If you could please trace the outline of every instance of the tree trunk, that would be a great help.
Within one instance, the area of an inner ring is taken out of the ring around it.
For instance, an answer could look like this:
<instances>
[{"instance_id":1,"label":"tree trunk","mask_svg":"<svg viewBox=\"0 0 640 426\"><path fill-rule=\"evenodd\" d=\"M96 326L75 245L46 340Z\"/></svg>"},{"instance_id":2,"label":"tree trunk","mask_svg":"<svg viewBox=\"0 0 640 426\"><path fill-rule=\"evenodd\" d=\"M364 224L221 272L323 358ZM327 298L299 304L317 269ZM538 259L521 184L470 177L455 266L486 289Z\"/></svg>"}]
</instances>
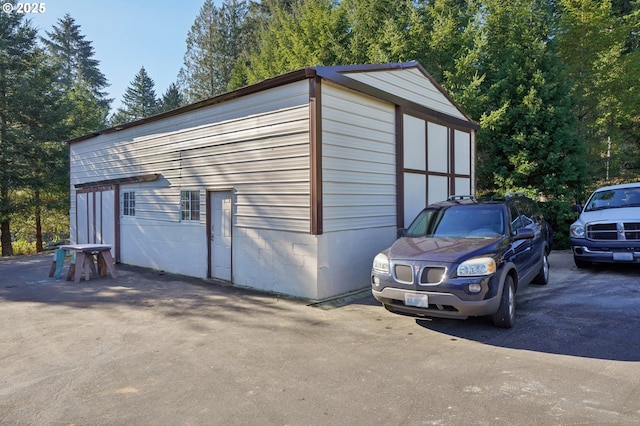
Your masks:
<instances>
[{"instance_id":1,"label":"tree trunk","mask_svg":"<svg viewBox=\"0 0 640 426\"><path fill-rule=\"evenodd\" d=\"M43 252L42 228L41 219L42 209L40 197L40 190L35 190L34 198L35 204L35 214L36 236L36 252Z\"/></svg>"},{"instance_id":2,"label":"tree trunk","mask_svg":"<svg viewBox=\"0 0 640 426\"><path fill-rule=\"evenodd\" d=\"M10 227L10 222L8 218L0 223L1 241L2 252L2 256L12 256L13 254Z\"/></svg>"}]
</instances>

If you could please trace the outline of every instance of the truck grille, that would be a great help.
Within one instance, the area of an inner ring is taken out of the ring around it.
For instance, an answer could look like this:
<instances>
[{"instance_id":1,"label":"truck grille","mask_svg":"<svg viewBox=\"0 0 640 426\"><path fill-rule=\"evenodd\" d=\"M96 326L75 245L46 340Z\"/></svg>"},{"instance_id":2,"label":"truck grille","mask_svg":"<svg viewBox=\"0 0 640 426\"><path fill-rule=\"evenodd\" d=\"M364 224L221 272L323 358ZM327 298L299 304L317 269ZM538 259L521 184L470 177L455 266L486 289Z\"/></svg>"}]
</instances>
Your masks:
<instances>
[{"instance_id":1,"label":"truck grille","mask_svg":"<svg viewBox=\"0 0 640 426\"><path fill-rule=\"evenodd\" d=\"M591 240L608 241L624 240L629 241L640 241L640 222L621 222L619 223L604 223L588 225L587 228L587 238Z\"/></svg>"}]
</instances>

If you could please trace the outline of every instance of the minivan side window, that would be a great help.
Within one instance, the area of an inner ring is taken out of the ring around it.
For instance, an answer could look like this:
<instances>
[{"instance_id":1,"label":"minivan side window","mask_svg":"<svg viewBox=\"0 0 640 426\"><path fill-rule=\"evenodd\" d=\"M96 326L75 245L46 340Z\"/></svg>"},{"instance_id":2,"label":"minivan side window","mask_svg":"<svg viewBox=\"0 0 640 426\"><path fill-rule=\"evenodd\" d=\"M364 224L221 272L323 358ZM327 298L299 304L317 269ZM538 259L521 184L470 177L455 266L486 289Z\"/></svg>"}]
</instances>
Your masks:
<instances>
[{"instance_id":1,"label":"minivan side window","mask_svg":"<svg viewBox=\"0 0 640 426\"><path fill-rule=\"evenodd\" d=\"M522 220L518 211L515 205L510 203L509 207L510 221L511 231L511 235L514 235L517 230L518 229L522 227L523 227Z\"/></svg>"}]
</instances>

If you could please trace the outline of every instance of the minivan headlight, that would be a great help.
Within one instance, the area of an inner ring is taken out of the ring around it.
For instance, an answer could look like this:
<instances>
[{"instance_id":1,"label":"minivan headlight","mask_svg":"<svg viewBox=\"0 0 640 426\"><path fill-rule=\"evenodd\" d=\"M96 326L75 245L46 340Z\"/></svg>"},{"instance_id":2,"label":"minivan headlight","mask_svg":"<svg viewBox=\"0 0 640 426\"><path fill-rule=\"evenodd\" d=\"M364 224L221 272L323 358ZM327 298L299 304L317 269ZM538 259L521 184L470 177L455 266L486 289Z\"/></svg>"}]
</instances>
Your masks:
<instances>
[{"instance_id":1,"label":"minivan headlight","mask_svg":"<svg viewBox=\"0 0 640 426\"><path fill-rule=\"evenodd\" d=\"M496 263L494 259L489 257L483 257L481 258L476 258L468 260L460 264L457 269L457 275L462 277L471 276L481 276L488 275L492 274L496 272Z\"/></svg>"},{"instance_id":2,"label":"minivan headlight","mask_svg":"<svg viewBox=\"0 0 640 426\"><path fill-rule=\"evenodd\" d=\"M389 274L390 272L389 264L389 260L387 256L383 253L379 253L374 259L373 264L373 270L380 273Z\"/></svg>"},{"instance_id":3,"label":"minivan headlight","mask_svg":"<svg viewBox=\"0 0 640 426\"><path fill-rule=\"evenodd\" d=\"M585 230L583 225L579 224L575 224L570 226L570 233L571 237L578 238L584 238L585 234Z\"/></svg>"}]
</instances>

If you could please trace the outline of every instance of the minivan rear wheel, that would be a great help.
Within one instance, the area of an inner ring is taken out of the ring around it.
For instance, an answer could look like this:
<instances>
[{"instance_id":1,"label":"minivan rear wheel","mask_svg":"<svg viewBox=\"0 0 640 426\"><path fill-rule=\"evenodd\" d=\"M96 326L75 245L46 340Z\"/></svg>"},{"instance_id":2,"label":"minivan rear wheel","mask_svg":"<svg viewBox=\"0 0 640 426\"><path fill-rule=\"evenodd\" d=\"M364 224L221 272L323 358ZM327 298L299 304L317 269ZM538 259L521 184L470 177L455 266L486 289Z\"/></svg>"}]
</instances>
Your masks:
<instances>
[{"instance_id":1,"label":"minivan rear wheel","mask_svg":"<svg viewBox=\"0 0 640 426\"><path fill-rule=\"evenodd\" d=\"M539 272L533 280L533 284L545 285L548 283L549 275L549 269L548 255L544 252L542 258L542 264Z\"/></svg>"}]
</instances>

